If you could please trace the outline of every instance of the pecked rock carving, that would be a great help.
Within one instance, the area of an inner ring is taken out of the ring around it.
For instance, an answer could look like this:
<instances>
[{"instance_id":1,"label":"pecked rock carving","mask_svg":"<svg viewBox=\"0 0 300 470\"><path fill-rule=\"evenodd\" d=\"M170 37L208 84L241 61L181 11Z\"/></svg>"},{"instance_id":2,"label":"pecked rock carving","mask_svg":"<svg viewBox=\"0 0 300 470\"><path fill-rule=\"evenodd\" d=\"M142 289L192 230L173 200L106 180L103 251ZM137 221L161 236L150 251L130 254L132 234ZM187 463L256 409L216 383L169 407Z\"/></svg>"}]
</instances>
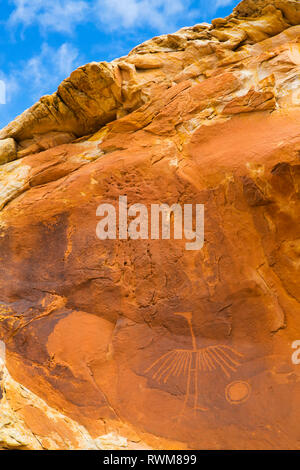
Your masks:
<instances>
[{"instance_id":1,"label":"pecked rock carving","mask_svg":"<svg viewBox=\"0 0 300 470\"><path fill-rule=\"evenodd\" d=\"M100 435L105 446L168 449L299 449L300 436L300 366L292 361L293 347L300 334L299 278L300 262L300 197L300 100L299 85L300 49L300 3L295 0L243 0L228 18L184 28L173 34L156 37L135 48L128 56L109 63L90 63L74 71L52 96L46 96L0 131L0 338L6 344L6 361L3 378L10 382L14 404L22 400L23 417L16 415L18 407L9 402L7 412L22 436L20 448L56 448L72 429L68 448L96 446ZM205 205L205 238L202 250L187 251L183 239L97 239L97 207L103 203L115 205L124 194L131 204L199 204ZM63 417L70 421L64 431L56 431ZM12 445L2 433L0 428L1 447ZM13 152L3 151L8 139ZM20 387L26 389L26 397L19 398ZM177 315L173 312L192 312L192 316ZM46 439L54 425L52 440ZM27 406L36 408L31 415Z\"/></svg>"}]
</instances>

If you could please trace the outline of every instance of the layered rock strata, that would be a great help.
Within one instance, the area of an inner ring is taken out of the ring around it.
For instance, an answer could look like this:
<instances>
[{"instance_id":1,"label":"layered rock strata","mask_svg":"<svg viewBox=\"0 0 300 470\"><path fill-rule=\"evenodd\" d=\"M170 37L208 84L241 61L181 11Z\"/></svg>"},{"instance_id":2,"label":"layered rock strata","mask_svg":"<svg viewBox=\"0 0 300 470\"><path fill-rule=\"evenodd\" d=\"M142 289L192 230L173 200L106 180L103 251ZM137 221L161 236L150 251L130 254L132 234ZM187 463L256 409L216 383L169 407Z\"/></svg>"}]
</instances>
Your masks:
<instances>
[{"instance_id":1,"label":"layered rock strata","mask_svg":"<svg viewBox=\"0 0 300 470\"><path fill-rule=\"evenodd\" d=\"M293 359L293 344L300 339L299 273L300 267L299 191L300 177L300 74L300 3L293 0L243 0L229 17L157 37L135 48L128 56L109 63L91 63L74 71L53 96L46 96L0 132L0 289L0 334L7 347L7 368L14 379L49 406L86 429L92 439L115 432L133 442L141 442L153 448L260 449L300 448L300 366ZM186 251L185 240L98 240L96 210L100 203L117 204L119 196L127 195L129 205L140 202L150 209L151 204L205 204L205 241L201 251ZM8 141L16 154L2 151Z\"/></svg>"}]
</instances>

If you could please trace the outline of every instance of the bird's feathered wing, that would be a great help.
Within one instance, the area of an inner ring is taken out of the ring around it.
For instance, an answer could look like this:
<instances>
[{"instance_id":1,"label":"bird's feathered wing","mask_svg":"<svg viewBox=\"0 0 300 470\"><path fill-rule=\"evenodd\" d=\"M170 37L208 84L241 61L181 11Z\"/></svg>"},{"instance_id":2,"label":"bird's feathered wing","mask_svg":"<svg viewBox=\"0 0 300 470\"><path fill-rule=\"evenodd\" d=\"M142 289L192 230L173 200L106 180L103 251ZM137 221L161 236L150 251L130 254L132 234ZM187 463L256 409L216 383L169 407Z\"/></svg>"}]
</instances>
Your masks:
<instances>
[{"instance_id":1,"label":"bird's feathered wing","mask_svg":"<svg viewBox=\"0 0 300 470\"><path fill-rule=\"evenodd\" d=\"M152 371L152 378L156 380L160 383L167 383L171 376L178 377L190 374L192 369L199 373L209 373L216 372L219 370L223 372L225 376L229 377L231 373L236 371L240 364L239 359L244 356L229 346L225 345L215 345L196 350L176 349L168 352L156 360L146 371L146 373Z\"/></svg>"}]
</instances>

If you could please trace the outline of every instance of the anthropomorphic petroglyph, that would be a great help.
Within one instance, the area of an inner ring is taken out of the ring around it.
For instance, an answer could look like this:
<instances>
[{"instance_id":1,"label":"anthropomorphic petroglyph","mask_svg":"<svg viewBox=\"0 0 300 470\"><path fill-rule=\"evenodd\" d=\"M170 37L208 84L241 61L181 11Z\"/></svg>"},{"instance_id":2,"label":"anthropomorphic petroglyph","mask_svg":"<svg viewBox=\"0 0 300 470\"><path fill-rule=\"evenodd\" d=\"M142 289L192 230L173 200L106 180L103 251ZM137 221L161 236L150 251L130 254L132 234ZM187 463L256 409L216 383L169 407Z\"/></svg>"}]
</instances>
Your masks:
<instances>
[{"instance_id":1,"label":"anthropomorphic petroglyph","mask_svg":"<svg viewBox=\"0 0 300 470\"><path fill-rule=\"evenodd\" d=\"M167 383L171 376L178 378L184 377L186 384L186 392L182 410L179 417L183 415L190 397L193 396L193 406L194 412L199 411L207 411L207 408L201 407L198 402L199 398L200 386L199 378L204 373L212 373L221 370L224 375L229 378L231 373L235 372L240 365L239 360L243 355L227 345L216 345L200 348L197 345L197 339L194 330L192 320L192 312L176 312L175 314L183 317L187 321L191 337L192 345L191 349L174 349L163 355L151 364L151 365L145 372L152 372L152 378L163 384Z\"/></svg>"}]
</instances>

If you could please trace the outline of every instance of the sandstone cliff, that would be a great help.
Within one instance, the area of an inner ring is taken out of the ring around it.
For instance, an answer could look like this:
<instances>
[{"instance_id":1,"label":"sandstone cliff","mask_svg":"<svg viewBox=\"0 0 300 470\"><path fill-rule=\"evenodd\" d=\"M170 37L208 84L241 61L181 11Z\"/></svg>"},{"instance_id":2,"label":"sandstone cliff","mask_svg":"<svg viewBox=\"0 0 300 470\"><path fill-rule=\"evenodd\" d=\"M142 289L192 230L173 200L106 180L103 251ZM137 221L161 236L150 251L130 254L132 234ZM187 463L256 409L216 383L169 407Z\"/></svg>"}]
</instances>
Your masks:
<instances>
[{"instance_id":1,"label":"sandstone cliff","mask_svg":"<svg viewBox=\"0 0 300 470\"><path fill-rule=\"evenodd\" d=\"M43 450L47 449L56 450L72 450L83 449L81 450L129 449L133 447L146 448L137 442L131 443L125 438L116 434L112 433L100 436L93 440L85 428L61 413L50 407L42 400L24 387L13 380L8 372L2 359L0 359L0 394L1 398L0 407L0 450Z\"/></svg>"},{"instance_id":2,"label":"sandstone cliff","mask_svg":"<svg viewBox=\"0 0 300 470\"><path fill-rule=\"evenodd\" d=\"M295 0L243 0L229 17L155 38L135 48L128 56L109 63L91 63L79 68L63 81L54 95L44 97L0 132L0 337L7 347L6 364L18 394L21 386L35 397L36 412L28 412L29 422L14 417L18 431L23 425L28 445L38 446L31 423L36 413L50 430L43 406L50 408L58 421L65 415L69 432L86 432L81 440L71 440L70 447L93 445L98 436L116 433L131 441L157 448L247 448L300 448L300 366L292 363L292 343L300 338L299 272L300 268L299 190L300 176L300 3ZM101 202L116 204L119 195L127 195L129 203L196 203L205 204L205 244L201 251L186 251L182 240L100 240L96 238L96 209ZM56 446L45 438L42 447Z\"/></svg>"}]
</instances>

